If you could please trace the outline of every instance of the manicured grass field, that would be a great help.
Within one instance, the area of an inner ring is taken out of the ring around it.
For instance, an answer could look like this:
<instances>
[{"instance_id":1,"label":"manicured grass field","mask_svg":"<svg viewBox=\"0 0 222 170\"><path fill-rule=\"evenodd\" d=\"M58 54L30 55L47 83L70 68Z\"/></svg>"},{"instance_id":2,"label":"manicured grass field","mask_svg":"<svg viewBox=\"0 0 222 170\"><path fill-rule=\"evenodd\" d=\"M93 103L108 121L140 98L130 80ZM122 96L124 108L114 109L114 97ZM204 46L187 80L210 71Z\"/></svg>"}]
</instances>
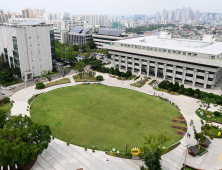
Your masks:
<instances>
[{"instance_id":1,"label":"manicured grass field","mask_svg":"<svg viewBox=\"0 0 222 170\"><path fill-rule=\"evenodd\" d=\"M131 148L144 146L144 136L145 136L151 133L156 134L163 134L173 138L167 143L166 147L176 142L182 138L174 132L175 129L171 128L173 118L181 115L178 111L163 101L158 100L151 96L131 90L121 88L104 86L105 85L80 85L76 86L61 88L45 93L36 99L31 106L31 115L34 121L45 124L48 124L51 128L53 136L70 143L90 148L94 145L96 149L103 150L110 150L113 148L120 151L125 151L126 144L130 144Z\"/></svg>"}]
</instances>

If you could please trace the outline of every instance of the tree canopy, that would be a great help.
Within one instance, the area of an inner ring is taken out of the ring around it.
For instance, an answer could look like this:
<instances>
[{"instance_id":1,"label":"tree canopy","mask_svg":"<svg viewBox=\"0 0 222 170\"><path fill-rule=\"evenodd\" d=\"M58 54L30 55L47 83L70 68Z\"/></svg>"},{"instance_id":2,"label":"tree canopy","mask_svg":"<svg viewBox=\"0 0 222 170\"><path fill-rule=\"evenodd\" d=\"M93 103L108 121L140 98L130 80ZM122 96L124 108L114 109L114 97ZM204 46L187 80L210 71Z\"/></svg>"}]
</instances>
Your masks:
<instances>
[{"instance_id":1,"label":"tree canopy","mask_svg":"<svg viewBox=\"0 0 222 170\"><path fill-rule=\"evenodd\" d=\"M51 139L50 134L51 136L51 131L48 125L43 125L33 122L31 118L27 116L22 117L21 113L19 116L12 116L9 120L5 122L3 129L0 129L0 165L13 165L16 163L22 165L23 165L28 162L35 159L37 155L42 153L44 149L47 149L49 142L50 144Z\"/></svg>"}]
</instances>

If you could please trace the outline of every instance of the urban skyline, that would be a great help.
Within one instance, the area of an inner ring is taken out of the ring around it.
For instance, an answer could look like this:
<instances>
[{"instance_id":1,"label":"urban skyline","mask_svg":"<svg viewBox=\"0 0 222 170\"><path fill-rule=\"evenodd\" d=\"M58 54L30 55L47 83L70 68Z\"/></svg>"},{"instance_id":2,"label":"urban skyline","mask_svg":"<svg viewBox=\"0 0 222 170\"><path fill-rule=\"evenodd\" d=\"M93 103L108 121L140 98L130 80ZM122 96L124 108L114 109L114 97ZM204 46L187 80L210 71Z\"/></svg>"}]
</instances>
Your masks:
<instances>
[{"instance_id":1,"label":"urban skyline","mask_svg":"<svg viewBox=\"0 0 222 170\"><path fill-rule=\"evenodd\" d=\"M134 2L133 1L129 3L124 0L121 2L115 0L107 6L103 1L99 0L91 2L92 1L86 0L82 1L82 3L78 3L76 6L76 2L71 2L66 0L62 1L53 1L53 6L49 3L45 1L41 0L37 2L32 2L34 1L27 2L23 0L16 2L9 0L7 4L5 3L1 5L1 9L5 11L9 10L13 12L19 12L22 8L26 7L33 8L42 8L47 9L48 12L61 13L65 11L70 13L79 15L80 14L108 14L112 15L117 14L121 15L138 14L152 15L164 8L168 10L176 10L174 9L185 7L185 8L189 7L195 10L200 10L198 11L202 12L221 13L220 7L222 3L221 1L215 0L210 1L203 4L201 0L192 1L190 0L179 2L175 0L171 0L170 3L168 1L160 0L154 2L141 0ZM13 3L13 6L9 5L9 4Z\"/></svg>"}]
</instances>

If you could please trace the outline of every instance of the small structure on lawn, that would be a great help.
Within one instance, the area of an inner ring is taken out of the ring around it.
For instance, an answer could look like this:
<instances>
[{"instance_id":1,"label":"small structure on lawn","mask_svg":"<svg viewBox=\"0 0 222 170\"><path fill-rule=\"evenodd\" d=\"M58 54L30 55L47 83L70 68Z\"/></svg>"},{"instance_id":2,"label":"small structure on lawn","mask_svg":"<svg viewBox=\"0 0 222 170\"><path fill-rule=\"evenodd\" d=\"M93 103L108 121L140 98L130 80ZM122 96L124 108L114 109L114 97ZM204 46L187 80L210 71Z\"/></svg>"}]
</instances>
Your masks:
<instances>
[{"instance_id":1,"label":"small structure on lawn","mask_svg":"<svg viewBox=\"0 0 222 170\"><path fill-rule=\"evenodd\" d=\"M211 144L211 142L207 137L205 141L202 145L205 149L206 148Z\"/></svg>"},{"instance_id":2,"label":"small structure on lawn","mask_svg":"<svg viewBox=\"0 0 222 170\"><path fill-rule=\"evenodd\" d=\"M195 146L190 146L188 149L188 153L194 157L195 156L199 153L199 149Z\"/></svg>"}]
</instances>

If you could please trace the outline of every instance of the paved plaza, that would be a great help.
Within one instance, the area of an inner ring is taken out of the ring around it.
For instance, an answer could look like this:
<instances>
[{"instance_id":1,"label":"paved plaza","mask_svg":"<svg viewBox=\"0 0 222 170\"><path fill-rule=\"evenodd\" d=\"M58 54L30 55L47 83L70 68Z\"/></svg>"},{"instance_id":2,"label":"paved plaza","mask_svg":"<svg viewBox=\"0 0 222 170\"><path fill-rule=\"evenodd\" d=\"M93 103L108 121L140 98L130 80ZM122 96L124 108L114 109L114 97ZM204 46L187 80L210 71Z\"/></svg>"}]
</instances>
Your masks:
<instances>
[{"instance_id":1,"label":"paved plaza","mask_svg":"<svg viewBox=\"0 0 222 170\"><path fill-rule=\"evenodd\" d=\"M101 151L96 151L94 154L89 148L87 152L81 147L73 145L66 146L66 143L57 139L53 139L49 145L48 149L44 150L42 154L38 156L37 161L32 170L46 170L55 169L74 170L80 168L87 170L99 169L103 170L107 169L118 170L126 169L130 170L139 169L139 166L143 164L143 161L139 160L132 160L119 158L107 155ZM162 156L162 169L167 170L179 170L184 162L185 158L186 148L187 144L196 145L196 140L192 137L194 136L193 129L189 125L190 120L193 119L197 131L200 131L201 124L199 117L194 113L199 107L196 99L181 95L171 95L167 93L156 91L150 86L147 83L141 88L130 86L133 80L125 81L118 80L114 78L110 78L108 74L97 73L97 75L102 75L105 79L102 83L109 86L131 89L140 92L153 95L155 91L156 95L160 94L177 104L186 120L188 125L188 131L191 135L191 139L185 136L180 140L181 144L172 151ZM208 153L201 156L192 157L191 155L187 155L186 164L202 169L213 170L222 169L222 143L220 139L214 139L208 149ZM16 115L21 114L30 116L29 111L27 112L28 100L33 94L50 91L51 90L64 87L77 85L81 83L75 83L71 75L66 77L71 79L71 83L54 86L41 90L36 90L34 86L23 89L15 93L10 99L15 101L12 110L11 108L12 115Z\"/></svg>"}]
</instances>

